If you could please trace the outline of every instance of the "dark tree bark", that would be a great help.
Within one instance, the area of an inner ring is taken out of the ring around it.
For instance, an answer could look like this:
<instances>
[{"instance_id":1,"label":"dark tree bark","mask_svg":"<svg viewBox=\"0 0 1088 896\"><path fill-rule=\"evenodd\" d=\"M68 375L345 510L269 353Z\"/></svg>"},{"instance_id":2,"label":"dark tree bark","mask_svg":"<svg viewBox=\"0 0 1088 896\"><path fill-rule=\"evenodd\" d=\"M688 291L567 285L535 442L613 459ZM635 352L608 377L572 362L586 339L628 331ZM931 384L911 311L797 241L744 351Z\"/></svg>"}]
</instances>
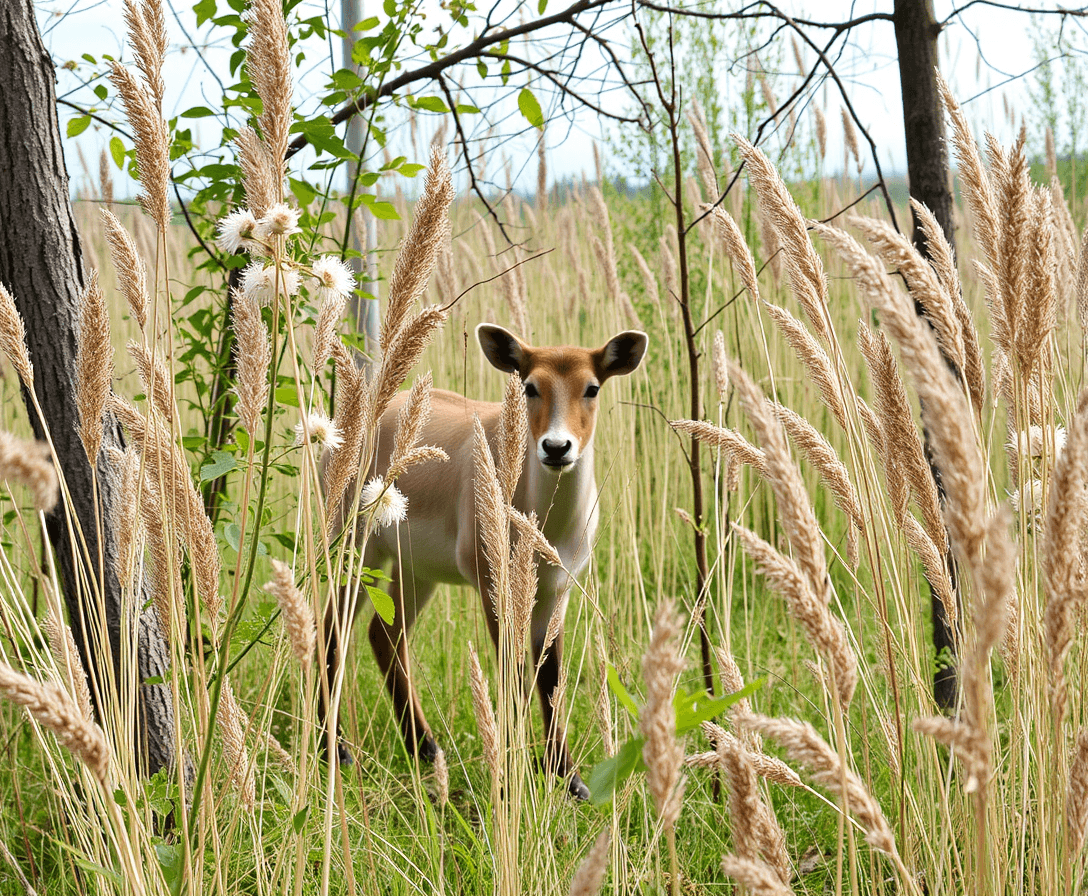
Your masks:
<instances>
[{"instance_id":1,"label":"dark tree bark","mask_svg":"<svg viewBox=\"0 0 1088 896\"><path fill-rule=\"evenodd\" d=\"M102 547L104 581L100 582L105 610L105 633L86 581L99 581L98 543L90 464L78 436L74 373L76 353L78 295L84 284L81 246L72 213L56 109L55 72L36 25L32 0L0 1L0 280L10 289L26 325L28 348L34 368L34 390L45 419L39 420L24 389L30 420L38 439L50 432L72 500L72 508L86 540L87 554L69 538L68 508L62 500L46 518L47 529L58 566L71 625L99 712L115 697L104 684L111 678L119 682L121 629L138 624L140 680L164 674L169 658L152 613L123 605L116 570L117 542L110 529L111 511L118 498L117 483L103 450L98 461L97 478L104 535ZM141 685L141 732L137 745L144 769L150 773L172 764L175 755L173 710L167 685ZM113 419L106 421L105 444L123 445L120 429Z\"/></svg>"},{"instance_id":2,"label":"dark tree bark","mask_svg":"<svg viewBox=\"0 0 1088 896\"><path fill-rule=\"evenodd\" d=\"M894 0L894 24L898 53L910 195L927 206L934 214L951 246L955 246L952 219L953 200L943 112L936 80L939 27L934 17L932 0ZM956 633L946 614L943 604L931 587L931 601L935 648L940 659L942 653L954 659L956 652ZM957 694L957 675L955 665L947 662L934 670L934 698L939 707L950 711L955 705ZM913 231L912 240L922 254L929 258L928 246L917 217L912 211ZM942 501L944 496L939 471L930 463ZM946 560L954 583L955 571L950 556Z\"/></svg>"}]
</instances>

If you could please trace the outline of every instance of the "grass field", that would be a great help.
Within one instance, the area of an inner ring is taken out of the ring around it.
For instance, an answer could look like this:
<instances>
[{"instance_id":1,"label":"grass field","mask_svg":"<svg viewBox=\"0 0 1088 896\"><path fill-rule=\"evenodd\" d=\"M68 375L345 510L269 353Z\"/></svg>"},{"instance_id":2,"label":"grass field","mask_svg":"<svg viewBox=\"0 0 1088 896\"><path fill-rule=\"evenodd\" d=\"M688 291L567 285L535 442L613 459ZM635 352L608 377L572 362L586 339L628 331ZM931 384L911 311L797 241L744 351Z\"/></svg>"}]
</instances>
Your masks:
<instances>
[{"instance_id":1,"label":"grass field","mask_svg":"<svg viewBox=\"0 0 1088 896\"><path fill-rule=\"evenodd\" d=\"M340 714L357 764L339 770L321 760L317 663L279 614L321 617L340 580L352 580L372 513L340 538L322 499L317 444L294 445L301 410L330 413L362 457L372 450L374 394L342 347L314 368L312 350L329 299L272 285L265 309L240 296L232 323L239 340L237 424L227 445L206 440L207 323L223 308L223 285L192 269L188 231L115 206L149 269L150 324L139 326L93 203L77 205L89 261L100 271L114 354L113 391L134 405L114 406L133 439L129 611L155 613L168 640L177 737L191 763L146 780L130 752L137 684L130 667L97 724L77 708L59 720L34 683L55 682L76 702L82 673L44 629L59 592L38 536L41 519L21 485L0 497L1 659L33 680L0 679L7 701L0 712L9 761L0 777L0 891L51 893L624 893L1060 893L1080 890L1088 812L1088 735L1082 691L1088 412L1080 407L1088 285L1080 238L1059 186L1033 184L1022 146L991 150L985 171L964 129L954 131L962 187L955 264L937 254L932 267L892 233L873 199L835 218L856 185L824 179L784 186L767 160L745 148L750 180L728 207L739 224L712 215L691 230L686 244L703 401L708 586L704 602L719 695L756 681L755 693L699 727L701 675L688 437L668 423L689 417L690 381L677 282L677 230L663 221L660 195L621 196L605 183L555 191L532 202L508 195L500 209L515 249L471 196L441 202L435 184L381 231L380 288L401 317L377 368L407 386L429 371L436 387L499 402L506 380L484 360L472 333L481 320L504 324L535 345L600 345L619 330L641 328L651 337L642 369L604 384L596 440L600 522L591 569L574 590L565 621L566 721L572 754L584 777L616 753L649 766L621 779L610 798L575 804L560 781L535 771L544 742L537 710L519 711L521 643L495 660L478 594L443 585L412 634L412 672L445 759L433 766L408 756L364 633L348 657ZM960 618L959 660L933 653L928 580L943 588ZM490 762L472 687L473 644L491 689L499 757ZM309 277L307 238L269 236L263 263ZM930 695L935 667L955 660L963 683L954 714L942 715ZM2 368L0 427L26 433L15 369ZM673 789L678 752L650 738L640 753L638 714L681 736L683 790ZM124 346L128 339L157 354L174 376L142 380ZM226 476L213 520L193 510L194 484ZM939 500L923 450L920 403L947 495ZM469 291L425 334L428 311L524 259L525 264ZM286 562L296 587L275 603L272 558ZM693 177L682 189L690 221L711 188ZM260 129L273 146L275 109ZM356 631L371 612L365 590ZM684 659L674 682L669 651ZM944 561L957 556L954 586Z\"/></svg>"}]
</instances>

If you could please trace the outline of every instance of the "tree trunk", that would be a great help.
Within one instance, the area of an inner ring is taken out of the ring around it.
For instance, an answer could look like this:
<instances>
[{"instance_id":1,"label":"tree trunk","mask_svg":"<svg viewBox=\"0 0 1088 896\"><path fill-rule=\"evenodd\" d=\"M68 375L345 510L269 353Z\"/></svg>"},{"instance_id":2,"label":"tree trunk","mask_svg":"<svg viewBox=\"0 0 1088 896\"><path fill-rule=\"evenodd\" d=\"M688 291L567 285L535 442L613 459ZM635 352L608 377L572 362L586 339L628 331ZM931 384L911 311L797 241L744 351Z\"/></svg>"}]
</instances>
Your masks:
<instances>
[{"instance_id":1,"label":"tree trunk","mask_svg":"<svg viewBox=\"0 0 1088 896\"><path fill-rule=\"evenodd\" d=\"M950 245L954 247L952 211L953 205L944 117L937 85L938 47L939 28L934 17L932 0L894 0L894 21L899 64L910 196L928 206L939 222ZM931 587L933 638L938 660L933 683L935 702L946 711L954 708L957 696L957 675L954 663L948 661L956 656L956 633L946 614L943 604ZM912 210L913 242L924 256L929 257L928 246L917 217ZM930 464L942 501L944 496L939 472L930 460ZM946 558L952 581L956 582L954 565L949 554ZM916 311L921 314L923 310L916 304Z\"/></svg>"},{"instance_id":2,"label":"tree trunk","mask_svg":"<svg viewBox=\"0 0 1088 896\"><path fill-rule=\"evenodd\" d=\"M105 581L100 582L106 632L99 632L101 616L89 587L78 583L99 579L98 542L90 465L77 432L78 415L75 397L75 367L79 294L84 284L81 247L70 204L56 106L54 67L37 29L32 0L5 0L0 6L0 193L0 280L10 289L25 323L29 353L34 367L34 389L45 419L40 421L24 391L31 424L38 439L50 433L87 547L86 556L69 538L68 510L63 499L46 518L47 530L57 561L72 630L100 713L110 700L122 696L109 682L119 682L122 625L139 624L139 680L165 674L169 657L153 614L134 618L138 608L123 608L116 570L117 542L110 528L112 506L119 500L117 483L103 450L99 457L97 475L103 533L102 555ZM175 755L173 710L167 685L141 685L139 754L148 774L172 764ZM107 419L104 444L123 445L121 432L115 420Z\"/></svg>"},{"instance_id":3,"label":"tree trunk","mask_svg":"<svg viewBox=\"0 0 1088 896\"><path fill-rule=\"evenodd\" d=\"M954 245L953 226L953 201L944 117L937 84L939 26L934 19L932 0L894 0L894 19L899 65L910 195L927 206L934 214L950 244ZM912 239L922 253L928 256L927 247L916 216L912 214L913 228Z\"/></svg>"}]
</instances>

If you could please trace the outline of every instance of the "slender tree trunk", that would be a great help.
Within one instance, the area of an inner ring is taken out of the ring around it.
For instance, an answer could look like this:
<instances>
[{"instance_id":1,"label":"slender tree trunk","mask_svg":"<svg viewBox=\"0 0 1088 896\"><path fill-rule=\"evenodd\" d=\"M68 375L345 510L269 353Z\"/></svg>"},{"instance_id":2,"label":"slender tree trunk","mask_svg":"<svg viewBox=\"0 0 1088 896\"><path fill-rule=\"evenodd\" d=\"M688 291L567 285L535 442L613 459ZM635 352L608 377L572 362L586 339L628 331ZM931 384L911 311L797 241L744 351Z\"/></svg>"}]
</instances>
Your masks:
<instances>
[{"instance_id":1,"label":"slender tree trunk","mask_svg":"<svg viewBox=\"0 0 1088 896\"><path fill-rule=\"evenodd\" d=\"M937 85L938 47L939 26L935 21L932 0L894 0L894 22L899 62L910 195L927 206L939 222L950 245L954 247L953 222L953 198L951 189L949 159L945 137L945 122ZM956 653L956 633L946 614L943 604L931 587L931 602L935 648L939 658L952 659ZM934 673L934 699L943 709L953 709L957 695L957 673L953 662L939 664ZM912 240L923 255L929 257L928 246L917 217L912 211L913 232ZM930 459L930 465L942 499L944 495L939 472ZM950 554L945 558L954 583L956 578L954 566ZM916 304L916 311L921 314L923 310Z\"/></svg>"},{"instance_id":2,"label":"slender tree trunk","mask_svg":"<svg viewBox=\"0 0 1088 896\"><path fill-rule=\"evenodd\" d=\"M24 393L35 436L51 435L72 500L72 507L86 541L87 553L72 543L64 500L46 517L47 529L59 570L70 622L100 713L110 698L103 687L110 677L119 682L122 626L138 625L140 680L164 674L169 659L153 614L134 619L139 607L122 609L116 569L117 543L110 529L111 511L119 499L117 483L103 450L98 461L97 478L104 538L102 546L104 581L99 583L105 608L105 632L99 632L100 616L86 582L99 579L99 550L90 465L78 436L74 373L76 352L78 295L84 284L81 246L72 213L56 109L55 72L36 25L32 0L0 1L0 269L0 280L10 289L26 325L28 348L34 368L34 391L46 418L40 421ZM170 765L175 755L172 706L167 685L141 686L140 756L148 773ZM117 422L106 420L105 444L123 445Z\"/></svg>"},{"instance_id":3,"label":"slender tree trunk","mask_svg":"<svg viewBox=\"0 0 1088 896\"><path fill-rule=\"evenodd\" d=\"M937 85L939 25L935 22L932 0L894 0L894 20L900 75L910 196L924 203L933 213L953 246L953 201L944 117ZM926 243L916 216L912 215L914 229L912 238L922 253L928 255Z\"/></svg>"}]
</instances>

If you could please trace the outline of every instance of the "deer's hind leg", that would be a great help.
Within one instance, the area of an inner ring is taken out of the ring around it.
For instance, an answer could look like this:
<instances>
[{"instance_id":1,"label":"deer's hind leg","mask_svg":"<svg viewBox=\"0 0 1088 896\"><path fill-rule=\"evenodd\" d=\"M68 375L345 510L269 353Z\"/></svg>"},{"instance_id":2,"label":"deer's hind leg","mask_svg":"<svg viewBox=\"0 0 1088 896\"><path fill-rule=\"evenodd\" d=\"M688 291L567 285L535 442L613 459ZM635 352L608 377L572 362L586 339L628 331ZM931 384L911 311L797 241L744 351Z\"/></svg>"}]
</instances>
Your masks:
<instances>
[{"instance_id":1,"label":"deer's hind leg","mask_svg":"<svg viewBox=\"0 0 1088 896\"><path fill-rule=\"evenodd\" d=\"M355 612L349 616L350 588L344 584L338 590L336 599L327 606L322 625L325 650L324 674L319 693L319 718L326 735L322 738L322 747L326 752L333 751L340 765L351 765L355 760L342 738L339 714L331 731L329 726L330 706L336 679L347 645L347 635Z\"/></svg>"},{"instance_id":2,"label":"deer's hind leg","mask_svg":"<svg viewBox=\"0 0 1088 896\"><path fill-rule=\"evenodd\" d=\"M378 613L374 614L368 630L370 643L393 703L395 717L399 722L408 752L431 762L437 754L438 748L422 710L412 673L407 642L408 634L418 614L433 594L435 587L434 583L415 578L406 572L394 569L390 591L395 607L393 623L386 623Z\"/></svg>"}]
</instances>

